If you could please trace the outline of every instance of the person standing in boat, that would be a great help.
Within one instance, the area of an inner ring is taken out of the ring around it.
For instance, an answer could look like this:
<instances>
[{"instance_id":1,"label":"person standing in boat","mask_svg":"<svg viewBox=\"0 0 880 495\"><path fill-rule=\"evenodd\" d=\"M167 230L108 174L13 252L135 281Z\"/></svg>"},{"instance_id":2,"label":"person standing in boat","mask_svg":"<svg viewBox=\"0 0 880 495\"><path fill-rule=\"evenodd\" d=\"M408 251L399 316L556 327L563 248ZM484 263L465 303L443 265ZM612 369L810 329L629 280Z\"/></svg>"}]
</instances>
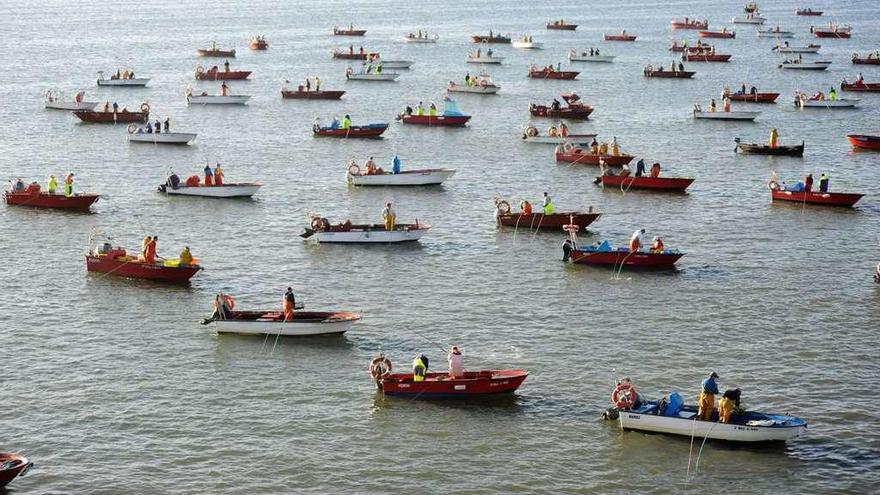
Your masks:
<instances>
[{"instance_id":1,"label":"person standing in boat","mask_svg":"<svg viewBox=\"0 0 880 495\"><path fill-rule=\"evenodd\" d=\"M437 108L434 102L431 102L429 109L429 116L434 117L438 116L437 115Z\"/></svg>"},{"instance_id":2,"label":"person standing in boat","mask_svg":"<svg viewBox=\"0 0 880 495\"><path fill-rule=\"evenodd\" d=\"M719 402L718 408L719 414L719 422L724 423L729 423L734 412L740 409L741 389L737 388L732 390L726 390Z\"/></svg>"},{"instance_id":3,"label":"person standing in boat","mask_svg":"<svg viewBox=\"0 0 880 495\"><path fill-rule=\"evenodd\" d=\"M457 346L453 346L447 357L449 369L449 374L451 378L459 378L464 377L463 359L461 351Z\"/></svg>"},{"instance_id":4,"label":"person standing in boat","mask_svg":"<svg viewBox=\"0 0 880 495\"><path fill-rule=\"evenodd\" d=\"M805 177L804 184L804 191L808 193L812 191L812 187L814 183L814 179L812 175L812 173L807 173L809 174Z\"/></svg>"},{"instance_id":5,"label":"person standing in boat","mask_svg":"<svg viewBox=\"0 0 880 495\"><path fill-rule=\"evenodd\" d=\"M166 134L170 132L170 118L166 118L164 122L164 131Z\"/></svg>"},{"instance_id":6,"label":"person standing in boat","mask_svg":"<svg viewBox=\"0 0 880 495\"><path fill-rule=\"evenodd\" d=\"M204 186L213 186L213 172L209 163L206 164L203 170L204 174Z\"/></svg>"},{"instance_id":7,"label":"person standing in boat","mask_svg":"<svg viewBox=\"0 0 880 495\"><path fill-rule=\"evenodd\" d=\"M224 71L228 73L229 71L230 73L230 65L228 59L224 61Z\"/></svg>"},{"instance_id":8,"label":"person standing in boat","mask_svg":"<svg viewBox=\"0 0 880 495\"><path fill-rule=\"evenodd\" d=\"M771 148L775 148L777 147L778 139L778 132L776 128L773 128L770 133L769 143L769 147Z\"/></svg>"},{"instance_id":9,"label":"person standing in boat","mask_svg":"<svg viewBox=\"0 0 880 495\"><path fill-rule=\"evenodd\" d=\"M635 231L632 236L629 244L630 252L633 253L637 252L642 248L641 240L641 236L646 232L644 228Z\"/></svg>"},{"instance_id":10,"label":"person standing in boat","mask_svg":"<svg viewBox=\"0 0 880 495\"><path fill-rule=\"evenodd\" d=\"M283 297L282 306L282 312L284 317L284 321L292 321L294 317L295 305L295 296L292 287L288 287Z\"/></svg>"},{"instance_id":11,"label":"person standing in boat","mask_svg":"<svg viewBox=\"0 0 880 495\"><path fill-rule=\"evenodd\" d=\"M636 166L636 171L635 175L636 177L640 177L644 175L645 171L645 163L643 159L639 159Z\"/></svg>"},{"instance_id":12,"label":"person standing in boat","mask_svg":"<svg viewBox=\"0 0 880 495\"><path fill-rule=\"evenodd\" d=\"M717 106L716 102L714 98L713 97L710 101L709 108L709 112L716 112L717 108Z\"/></svg>"},{"instance_id":13,"label":"person standing in boat","mask_svg":"<svg viewBox=\"0 0 880 495\"><path fill-rule=\"evenodd\" d=\"M396 155L395 155L392 161L392 173L395 174L400 174L401 172L401 162L398 156Z\"/></svg>"},{"instance_id":14,"label":"person standing in boat","mask_svg":"<svg viewBox=\"0 0 880 495\"><path fill-rule=\"evenodd\" d=\"M156 262L157 254L157 246L158 236L153 236L146 245L144 257L146 263L154 264Z\"/></svg>"},{"instance_id":15,"label":"person standing in boat","mask_svg":"<svg viewBox=\"0 0 880 495\"><path fill-rule=\"evenodd\" d=\"M382 211L382 216L384 223L385 228L388 232L394 230L396 219L396 212L393 210L391 202L387 202L384 209Z\"/></svg>"},{"instance_id":16,"label":"person standing in boat","mask_svg":"<svg viewBox=\"0 0 880 495\"><path fill-rule=\"evenodd\" d=\"M821 193L827 193L829 188L829 177L824 173L822 173L819 179L819 189Z\"/></svg>"},{"instance_id":17,"label":"person standing in boat","mask_svg":"<svg viewBox=\"0 0 880 495\"><path fill-rule=\"evenodd\" d=\"M213 171L214 181L214 186L222 186L223 184L224 172L219 163L217 162Z\"/></svg>"},{"instance_id":18,"label":"person standing in boat","mask_svg":"<svg viewBox=\"0 0 880 495\"><path fill-rule=\"evenodd\" d=\"M73 196L73 191L74 173L70 172L64 179L64 193L67 198Z\"/></svg>"},{"instance_id":19,"label":"person standing in boat","mask_svg":"<svg viewBox=\"0 0 880 495\"><path fill-rule=\"evenodd\" d=\"M309 77L306 77L305 82L305 88L306 92L310 92L311 88L311 81Z\"/></svg>"},{"instance_id":20,"label":"person standing in boat","mask_svg":"<svg viewBox=\"0 0 880 495\"><path fill-rule=\"evenodd\" d=\"M553 214L554 210L554 205L553 207L552 201L547 192L544 192L543 195L543 207L542 207L544 215L549 215Z\"/></svg>"},{"instance_id":21,"label":"person standing in boat","mask_svg":"<svg viewBox=\"0 0 880 495\"><path fill-rule=\"evenodd\" d=\"M837 93L835 88L833 87L829 90L828 96L829 100L833 101L837 101L838 99Z\"/></svg>"},{"instance_id":22,"label":"person standing in boat","mask_svg":"<svg viewBox=\"0 0 880 495\"><path fill-rule=\"evenodd\" d=\"M318 92L320 91L321 80L320 79L317 75L315 78L315 91Z\"/></svg>"},{"instance_id":23,"label":"person standing in boat","mask_svg":"<svg viewBox=\"0 0 880 495\"><path fill-rule=\"evenodd\" d=\"M349 114L346 114L343 118L341 126L341 129L346 130L350 129L352 124L352 122L351 118Z\"/></svg>"},{"instance_id":24,"label":"person standing in boat","mask_svg":"<svg viewBox=\"0 0 880 495\"><path fill-rule=\"evenodd\" d=\"M708 377L702 381L698 405L698 419L705 421L711 421L714 410L715 395L719 393L719 390L716 381L719 377L717 373L713 371Z\"/></svg>"},{"instance_id":25,"label":"person standing in boat","mask_svg":"<svg viewBox=\"0 0 880 495\"><path fill-rule=\"evenodd\" d=\"M229 88L228 86L224 81L221 85L221 96L229 96Z\"/></svg>"},{"instance_id":26,"label":"person standing in boat","mask_svg":"<svg viewBox=\"0 0 880 495\"><path fill-rule=\"evenodd\" d=\"M661 169L660 163L656 162L651 166L650 176L651 178L655 178L659 177Z\"/></svg>"},{"instance_id":27,"label":"person standing in boat","mask_svg":"<svg viewBox=\"0 0 880 495\"><path fill-rule=\"evenodd\" d=\"M162 130L161 122L158 118L155 123L154 129L156 134L160 134Z\"/></svg>"},{"instance_id":28,"label":"person standing in boat","mask_svg":"<svg viewBox=\"0 0 880 495\"><path fill-rule=\"evenodd\" d=\"M193 261L193 257L189 247L186 245L179 255L179 266L187 267L191 265Z\"/></svg>"},{"instance_id":29,"label":"person standing in boat","mask_svg":"<svg viewBox=\"0 0 880 495\"><path fill-rule=\"evenodd\" d=\"M56 192L58 184L56 177L54 175L50 175L47 182L47 189L49 194L54 195Z\"/></svg>"},{"instance_id":30,"label":"person standing in boat","mask_svg":"<svg viewBox=\"0 0 880 495\"><path fill-rule=\"evenodd\" d=\"M423 353L414 359L413 364L413 382L423 382L427 373L428 369L428 358Z\"/></svg>"}]
</instances>

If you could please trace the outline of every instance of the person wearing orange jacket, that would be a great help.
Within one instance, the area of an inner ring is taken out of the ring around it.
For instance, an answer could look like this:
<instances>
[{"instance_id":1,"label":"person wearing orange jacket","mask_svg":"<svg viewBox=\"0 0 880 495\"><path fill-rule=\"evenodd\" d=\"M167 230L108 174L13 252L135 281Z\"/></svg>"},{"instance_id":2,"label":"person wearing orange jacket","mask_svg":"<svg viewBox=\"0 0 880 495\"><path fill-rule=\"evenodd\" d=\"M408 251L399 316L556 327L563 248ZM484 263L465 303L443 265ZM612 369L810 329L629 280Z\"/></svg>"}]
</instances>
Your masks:
<instances>
[{"instance_id":1,"label":"person wearing orange jacket","mask_svg":"<svg viewBox=\"0 0 880 495\"><path fill-rule=\"evenodd\" d=\"M154 236L147 244L145 252L145 262L152 264L156 262L157 252L157 246L158 236Z\"/></svg>"},{"instance_id":2,"label":"person wearing orange jacket","mask_svg":"<svg viewBox=\"0 0 880 495\"><path fill-rule=\"evenodd\" d=\"M282 304L282 310L284 318L284 321L292 321L294 317L295 303L295 296L293 292L292 287L288 287L283 297Z\"/></svg>"},{"instance_id":3,"label":"person wearing orange jacket","mask_svg":"<svg viewBox=\"0 0 880 495\"><path fill-rule=\"evenodd\" d=\"M74 178L74 173L70 172L64 179L64 193L67 198L73 195L72 189Z\"/></svg>"},{"instance_id":4,"label":"person wearing orange jacket","mask_svg":"<svg viewBox=\"0 0 880 495\"><path fill-rule=\"evenodd\" d=\"M215 186L222 186L223 184L224 172L218 161L213 171L214 183Z\"/></svg>"}]
</instances>

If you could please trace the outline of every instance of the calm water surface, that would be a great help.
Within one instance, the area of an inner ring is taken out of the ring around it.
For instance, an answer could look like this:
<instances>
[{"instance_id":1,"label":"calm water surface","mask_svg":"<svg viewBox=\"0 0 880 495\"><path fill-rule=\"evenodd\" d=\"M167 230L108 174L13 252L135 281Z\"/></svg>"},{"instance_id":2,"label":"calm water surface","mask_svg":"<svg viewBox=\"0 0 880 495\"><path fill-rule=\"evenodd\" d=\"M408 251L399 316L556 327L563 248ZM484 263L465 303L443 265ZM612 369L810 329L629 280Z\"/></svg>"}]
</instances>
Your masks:
<instances>
[{"instance_id":1,"label":"calm water surface","mask_svg":"<svg viewBox=\"0 0 880 495\"><path fill-rule=\"evenodd\" d=\"M869 493L880 487L880 415L871 400L876 388L880 293L870 277L877 260L880 193L878 154L851 152L844 134L880 131L880 97L866 93L857 111L796 111L790 102L794 89L825 90L856 73L849 54L880 48L880 20L874 1L812 2L827 15L819 20L794 16L795 2L784 0L763 6L769 19L798 33L792 44L808 44L810 22L843 21L855 28L852 40L822 40L822 57L834 60L826 73L781 72L770 41L739 25L737 39L717 41L718 51L734 54L730 64L688 64L699 72L691 81L644 80L643 65L670 63L668 19L699 15L719 27L741 11L743 1L609 2L248 2L5 2L0 27L5 36L5 77L0 80L0 176L39 178L75 170L80 187L108 195L90 214L0 208L0 250L4 263L0 323L4 421L0 422L0 451L24 451L38 467L11 487L15 493L429 493L452 488L461 493L705 493L711 489L751 493ZM654 397L676 388L693 401L707 371L718 370L723 388L742 387L748 407L803 416L811 425L803 437L784 446L759 450L707 445L696 477L687 478L688 440L625 432L599 419L617 374L631 376L643 394ZM555 164L550 148L520 142L529 102L543 102L572 89L597 108L591 121L572 128L617 137L626 151L662 164L669 174L698 177L687 196L602 191L591 183L595 170ZM560 263L562 234L496 231L492 219L492 197L537 200L547 190L560 210L593 207L606 213L580 240L623 242L638 227L687 252L675 274L614 273ZM496 97L459 96L460 107L475 116L465 130L405 128L395 122L380 142L317 140L309 134L312 120L350 113L357 123L388 121L407 104L441 100L446 82L479 69L464 63L469 34L491 30L532 35L548 49L528 52L496 45L506 64L488 69L503 90ZM468 367L516 367L532 372L516 396L496 404L455 404L386 399L377 394L365 371L370 358L382 350L402 369L420 351L442 366L444 346L463 345ZM199 324L215 291L229 291L247 308L275 307L288 284L313 308L362 310L365 319L343 338L281 340L219 336ZM174 255L186 243L208 268L186 289L85 274L82 257L92 227L135 249L145 233L160 235L159 254ZM51 87L135 108L144 99L177 130L199 132L195 146L171 149L127 144L122 126L81 125L72 115L42 110L42 94ZM436 226L418 246L316 246L297 237L312 211L337 220L376 221L387 200L394 201L402 220L422 219ZM214 92L216 84L191 81L196 49L213 39L240 52L231 65L255 72L251 81L231 84L234 92L254 95L245 108L186 108L183 93L187 85ZM441 189L352 190L344 182L345 161L373 156L384 165L397 153L408 167L453 166L459 173ZM222 161L229 181L252 180L267 184L253 201L207 201L159 196L154 190L171 167L183 176L199 172L205 159ZM353 40L329 36L330 27L352 21L370 31L359 43L389 59L414 59L417 64L394 84L345 83L345 64L328 54ZM832 189L865 192L866 198L852 211L770 204L766 185L771 169L790 182L807 173L831 173ZM784 94L753 123L694 122L689 109L741 82ZM527 80L527 65L563 62L567 49L594 46L618 57L613 64L581 65L575 82ZM774 126L784 142L807 142L804 159L735 156L733 137L763 141ZM319 74L327 87L349 91L340 103L281 101L280 85ZM96 89L93 74L127 66L153 81L144 89ZM398 37L420 27L441 34L438 45L405 45ZM634 44L602 43L601 33L624 28L640 36ZM542 25L560 16L582 25L576 32L547 32ZM246 49L249 37L263 32L272 46L264 53ZM868 81L880 81L880 67L860 67Z\"/></svg>"}]
</instances>

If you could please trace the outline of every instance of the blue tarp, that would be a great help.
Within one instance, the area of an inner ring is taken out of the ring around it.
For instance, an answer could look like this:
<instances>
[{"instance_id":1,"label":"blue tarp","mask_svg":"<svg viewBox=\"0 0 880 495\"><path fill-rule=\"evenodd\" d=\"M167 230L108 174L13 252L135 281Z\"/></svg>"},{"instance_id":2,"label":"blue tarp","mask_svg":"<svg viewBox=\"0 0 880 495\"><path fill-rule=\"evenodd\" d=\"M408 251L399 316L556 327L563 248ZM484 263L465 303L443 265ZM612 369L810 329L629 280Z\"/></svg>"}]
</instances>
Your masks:
<instances>
[{"instance_id":1,"label":"blue tarp","mask_svg":"<svg viewBox=\"0 0 880 495\"><path fill-rule=\"evenodd\" d=\"M684 400L682 396L676 391L672 391L668 396L667 405L663 415L667 416L676 417L681 410L684 404Z\"/></svg>"}]
</instances>

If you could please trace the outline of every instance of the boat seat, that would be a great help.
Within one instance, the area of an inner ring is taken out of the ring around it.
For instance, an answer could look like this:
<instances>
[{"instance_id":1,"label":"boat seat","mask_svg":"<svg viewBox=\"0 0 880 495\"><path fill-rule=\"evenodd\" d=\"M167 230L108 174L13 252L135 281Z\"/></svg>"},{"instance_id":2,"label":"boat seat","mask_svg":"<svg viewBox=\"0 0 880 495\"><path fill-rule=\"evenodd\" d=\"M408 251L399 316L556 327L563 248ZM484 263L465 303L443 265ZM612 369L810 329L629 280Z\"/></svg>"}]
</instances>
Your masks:
<instances>
[{"instance_id":1,"label":"boat seat","mask_svg":"<svg viewBox=\"0 0 880 495\"><path fill-rule=\"evenodd\" d=\"M678 417L685 419L692 419L695 417L697 413L692 411L681 411L678 413Z\"/></svg>"}]
</instances>

